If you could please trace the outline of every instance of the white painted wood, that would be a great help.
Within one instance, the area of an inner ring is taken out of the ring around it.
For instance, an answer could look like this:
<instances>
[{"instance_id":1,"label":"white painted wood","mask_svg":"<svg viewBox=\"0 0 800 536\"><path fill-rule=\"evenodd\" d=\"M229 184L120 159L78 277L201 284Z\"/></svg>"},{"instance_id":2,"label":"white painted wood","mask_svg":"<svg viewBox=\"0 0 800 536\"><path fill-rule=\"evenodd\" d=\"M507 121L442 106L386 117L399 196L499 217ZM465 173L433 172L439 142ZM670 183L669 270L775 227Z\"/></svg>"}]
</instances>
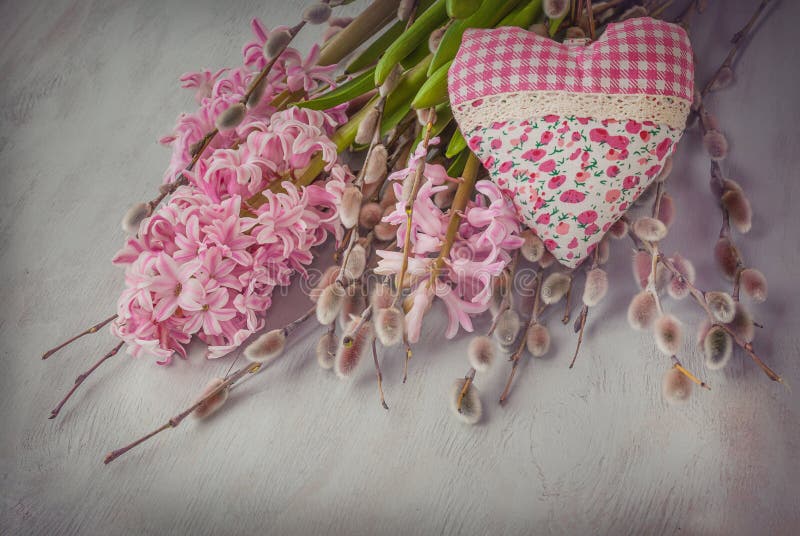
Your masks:
<instances>
[{"instance_id":1,"label":"white painted wood","mask_svg":"<svg viewBox=\"0 0 800 536\"><path fill-rule=\"evenodd\" d=\"M205 423L189 421L105 468L102 455L160 423L192 400L210 377L224 373L230 362L204 362L199 347L169 370L125 357L114 358L89 380L57 421L47 421L48 412L76 375L114 343L108 332L89 337L44 363L38 355L51 344L111 312L123 278L108 260L123 240L117 222L129 203L152 196L169 156L156 142L180 111L192 108L192 94L178 89L177 76L190 69L228 65L238 60L251 16L262 16L269 25L295 21L304 1L208 0L173 2L7 2L0 6L0 339L3 369L0 375L0 534L699 534L708 535L797 534L800 521L798 449L800 394L772 383L739 352L724 373L705 372L691 342L684 343L684 361L707 377L714 388L678 408L666 406L659 394L661 375L668 365L647 336L630 332L623 313L634 286L629 274L627 243L615 243L611 297L592 314L584 351L573 371L566 369L573 338L554 321L556 357L524 364L508 408L495 404L508 370L505 362L479 381L487 414L481 426L463 427L448 412L445 395L452 380L466 371L466 337L442 344L442 310L430 315L406 385L401 384L402 359L399 352L384 356L388 413L379 407L371 367L366 363L351 384L317 368L311 351L320 330L304 327L290 357L240 389L224 411ZM754 310L763 325L756 346L795 389L800 384L798 280L800 183L797 179L798 131L796 24L800 14L797 2L783 1L768 18L737 64L737 84L709 100L733 146L724 168L747 189L756 211L752 233L740 241L745 258L764 270L771 283L770 301ZM666 244L696 259L703 287L723 286L709 256L720 222L707 186L707 164L694 131L682 143L670 187L679 207L679 219ZM702 81L727 52L727 40L748 18L753 2L715 2L693 31ZM280 325L306 307L297 293L276 300L270 323ZM688 321L700 317L688 303L674 308ZM317 35L303 34L304 50Z\"/></svg>"}]
</instances>

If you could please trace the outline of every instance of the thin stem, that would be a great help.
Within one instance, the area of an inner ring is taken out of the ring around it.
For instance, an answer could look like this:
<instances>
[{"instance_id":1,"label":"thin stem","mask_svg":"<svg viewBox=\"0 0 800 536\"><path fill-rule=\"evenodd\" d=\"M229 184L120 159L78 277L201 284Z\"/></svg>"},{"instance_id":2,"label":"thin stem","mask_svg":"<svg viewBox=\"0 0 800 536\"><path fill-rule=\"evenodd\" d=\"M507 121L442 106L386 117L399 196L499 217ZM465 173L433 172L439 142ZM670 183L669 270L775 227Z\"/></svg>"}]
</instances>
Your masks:
<instances>
[{"instance_id":1,"label":"thin stem","mask_svg":"<svg viewBox=\"0 0 800 536\"><path fill-rule=\"evenodd\" d=\"M374 363L376 370L377 380L380 397L380 402L384 409L388 410L389 408L385 400L384 394L382 386L382 375L378 359L377 352L376 343L376 339L374 336L372 339L372 351L373 355Z\"/></svg>"},{"instance_id":2,"label":"thin stem","mask_svg":"<svg viewBox=\"0 0 800 536\"><path fill-rule=\"evenodd\" d=\"M65 347L86 335L95 333L103 327L117 318L119 316L115 314L90 327L84 331L74 336L55 347L49 350L42 355L42 359L45 360L61 349Z\"/></svg>"},{"instance_id":3,"label":"thin stem","mask_svg":"<svg viewBox=\"0 0 800 536\"><path fill-rule=\"evenodd\" d=\"M751 343L743 340L734 330L727 325L717 322L714 317L705 301L705 292L686 279L668 259L663 254L659 254L657 258L666 268L672 272L674 276L679 278L686 284L695 300L705 311L710 321L713 325L717 325L727 332L738 346L740 346L771 380L785 384L784 380L768 366L764 362L755 352Z\"/></svg>"},{"instance_id":4,"label":"thin stem","mask_svg":"<svg viewBox=\"0 0 800 536\"><path fill-rule=\"evenodd\" d=\"M408 374L409 362L413 354L411 347L406 335L404 334L403 338L405 347L405 357L404 366L403 383L405 384L407 380Z\"/></svg>"},{"instance_id":5,"label":"thin stem","mask_svg":"<svg viewBox=\"0 0 800 536\"><path fill-rule=\"evenodd\" d=\"M401 267L397 281L397 293L394 300L393 307L397 304L402 292L405 276L408 268L409 258L411 247L411 238L413 218L413 205L420 187L425 167L425 156L418 158L411 189L405 203L406 221L406 228ZM425 127L425 132L421 142L424 149L427 151L431 136L433 125L430 116Z\"/></svg>"},{"instance_id":6,"label":"thin stem","mask_svg":"<svg viewBox=\"0 0 800 536\"><path fill-rule=\"evenodd\" d=\"M733 45L725 59L705 86L701 92L701 96L704 97L711 91L714 84L716 82L724 68L730 68L745 38L750 32L758 19L771 0L762 0L744 27L735 34L731 41Z\"/></svg>"},{"instance_id":7,"label":"thin stem","mask_svg":"<svg viewBox=\"0 0 800 536\"><path fill-rule=\"evenodd\" d=\"M470 153L466 163L464 171L462 175L463 180L459 185L456 191L450 210L451 215L443 244L437 258L432 264L428 286L432 287L435 283L440 271L444 266L456 237L461 222L461 218L472 195L477 179L480 163L474 154Z\"/></svg>"},{"instance_id":8,"label":"thin stem","mask_svg":"<svg viewBox=\"0 0 800 536\"><path fill-rule=\"evenodd\" d=\"M106 455L104 460L104 464L108 464L135 447L141 444L167 429L175 428L180 425L182 421L192 413L199 407L205 404L224 390L230 387L242 378L248 374L256 373L261 368L261 364L257 363L250 363L238 370L222 382L213 390L182 412L172 417L164 424L147 434L122 448L113 451Z\"/></svg>"},{"instance_id":9,"label":"thin stem","mask_svg":"<svg viewBox=\"0 0 800 536\"><path fill-rule=\"evenodd\" d=\"M535 282L534 293L535 291L534 301L529 319L522 337L515 351L510 358L512 365L505 387L499 399L501 405L505 404L510 394L511 388L527 339L527 334L531 327L538 322L540 289L542 281L542 275L538 272L535 277Z\"/></svg>"},{"instance_id":10,"label":"thin stem","mask_svg":"<svg viewBox=\"0 0 800 536\"><path fill-rule=\"evenodd\" d=\"M570 308L571 304L571 296L574 279L571 275L565 298L565 307L564 314L561 320L563 324L569 323L571 314Z\"/></svg>"},{"instance_id":11,"label":"thin stem","mask_svg":"<svg viewBox=\"0 0 800 536\"><path fill-rule=\"evenodd\" d=\"M77 377L72 387L66 395L51 412L48 418L52 419L56 418L63 407L76 391L83 382L101 365L107 360L118 353L125 341L120 341L116 346L101 358L89 369Z\"/></svg>"},{"instance_id":12,"label":"thin stem","mask_svg":"<svg viewBox=\"0 0 800 536\"><path fill-rule=\"evenodd\" d=\"M569 366L569 369L572 369L574 365L578 355L581 345L585 329L589 308L588 306L584 304L581 310L580 316L578 320L579 324L578 338L577 341L576 346L572 360Z\"/></svg>"}]
</instances>

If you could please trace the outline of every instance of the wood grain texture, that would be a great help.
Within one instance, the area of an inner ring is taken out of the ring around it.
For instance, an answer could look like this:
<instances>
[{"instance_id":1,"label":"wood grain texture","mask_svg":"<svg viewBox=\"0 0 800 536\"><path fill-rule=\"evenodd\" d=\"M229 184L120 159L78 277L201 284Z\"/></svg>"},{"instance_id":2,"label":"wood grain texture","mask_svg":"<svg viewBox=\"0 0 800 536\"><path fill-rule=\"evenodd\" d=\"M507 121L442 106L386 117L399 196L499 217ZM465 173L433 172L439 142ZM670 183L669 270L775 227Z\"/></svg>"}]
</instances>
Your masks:
<instances>
[{"instance_id":1,"label":"wood grain texture","mask_svg":"<svg viewBox=\"0 0 800 536\"><path fill-rule=\"evenodd\" d=\"M465 372L467 336L442 345L443 310L429 316L405 386L401 384L402 357L398 351L383 355L388 413L379 407L372 368L364 364L352 382L343 382L316 366L312 348L321 329L304 325L289 357L241 388L222 412L203 424L190 420L105 468L102 455L160 423L193 399L211 377L226 371L230 361L206 362L199 347L169 370L121 355L105 364L53 422L47 413L77 375L115 343L107 332L89 337L43 363L38 356L51 344L110 313L122 284L122 273L107 261L123 241L118 219L130 203L152 195L170 157L155 141L170 129L178 112L192 108L192 94L178 89L177 77L186 70L236 63L252 16L262 16L270 26L295 20L305 1L75 1L69 2L6 2L0 5L0 345L0 534L494 534L697 534L706 535L797 534L800 526L800 373L799 348L800 183L797 179L800 67L794 56L798 2L780 1L738 61L736 85L708 99L733 147L724 168L747 189L756 211L752 233L740 241L745 257L765 272L772 288L769 302L754 309L763 325L756 344L796 391L772 383L740 353L723 373L704 373L714 388L679 408L668 407L659 396L661 376L667 365L648 336L629 331L623 311L634 288L626 261L628 243L615 243L610 297L591 316L583 353L573 371L566 369L574 340L565 328L555 327L554 358L525 362L507 408L496 405L508 369L505 362L477 380L487 413L479 427L464 427L450 416L445 397L452 380ZM725 286L709 260L720 219L707 185L708 166L694 130L682 141L671 185L680 217L666 244L697 260L701 287ZM749 16L753 1L716 1L693 32L700 81L706 80L727 51L727 41ZM305 298L296 292L277 299L268 323L279 326L306 308ZM699 354L688 340L682 354L693 369L702 370ZM688 321L700 318L688 303L673 308ZM303 33L303 50L319 35Z\"/></svg>"}]
</instances>

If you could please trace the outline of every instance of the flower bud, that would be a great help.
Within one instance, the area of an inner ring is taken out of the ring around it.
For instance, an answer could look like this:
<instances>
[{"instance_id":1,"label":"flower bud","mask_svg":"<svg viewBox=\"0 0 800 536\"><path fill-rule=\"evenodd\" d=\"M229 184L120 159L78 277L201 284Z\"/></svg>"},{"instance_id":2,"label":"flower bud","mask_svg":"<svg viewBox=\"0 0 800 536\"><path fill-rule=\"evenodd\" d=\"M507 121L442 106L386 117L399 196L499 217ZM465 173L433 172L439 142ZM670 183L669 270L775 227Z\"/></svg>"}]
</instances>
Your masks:
<instances>
[{"instance_id":1,"label":"flower bud","mask_svg":"<svg viewBox=\"0 0 800 536\"><path fill-rule=\"evenodd\" d=\"M535 357L542 357L549 351L550 345L550 336L549 331L546 326L534 322L527 331L526 336L526 347L529 353Z\"/></svg>"},{"instance_id":2,"label":"flower bud","mask_svg":"<svg viewBox=\"0 0 800 536\"><path fill-rule=\"evenodd\" d=\"M340 220L343 226L348 229L353 227L357 224L361 208L362 198L362 193L358 187L349 184L345 189L342 195L339 211Z\"/></svg>"},{"instance_id":3,"label":"flower bud","mask_svg":"<svg viewBox=\"0 0 800 536\"><path fill-rule=\"evenodd\" d=\"M543 37L550 38L549 29L545 24L541 23L537 23L529 26L529 31L539 36Z\"/></svg>"},{"instance_id":4,"label":"flower bud","mask_svg":"<svg viewBox=\"0 0 800 536\"><path fill-rule=\"evenodd\" d=\"M374 311L390 307L392 306L394 299L394 294L390 285L386 283L382 282L375 285L370 296L370 302Z\"/></svg>"},{"instance_id":5,"label":"flower bud","mask_svg":"<svg viewBox=\"0 0 800 536\"><path fill-rule=\"evenodd\" d=\"M359 225L365 229L372 230L381 220L383 211L379 204L374 202L363 204L359 216Z\"/></svg>"},{"instance_id":6,"label":"flower bud","mask_svg":"<svg viewBox=\"0 0 800 536\"><path fill-rule=\"evenodd\" d=\"M396 238L397 232L397 226L386 222L381 222L376 225L373 230L375 238L382 242L387 242L392 240Z\"/></svg>"},{"instance_id":7,"label":"flower bud","mask_svg":"<svg viewBox=\"0 0 800 536\"><path fill-rule=\"evenodd\" d=\"M736 308L735 303L730 294L718 291L705 292L705 297L706 303L713 317L718 321L724 323L728 323L733 320L736 312Z\"/></svg>"},{"instance_id":8,"label":"flower bud","mask_svg":"<svg viewBox=\"0 0 800 536\"><path fill-rule=\"evenodd\" d=\"M416 0L400 0L397 10L397 18L401 21L406 21L410 18L412 13L416 6Z\"/></svg>"},{"instance_id":9,"label":"flower bud","mask_svg":"<svg viewBox=\"0 0 800 536\"><path fill-rule=\"evenodd\" d=\"M755 326L752 317L746 307L741 302L737 302L735 314L733 319L728 325L738 337L746 343L751 343L755 336Z\"/></svg>"},{"instance_id":10,"label":"flower bud","mask_svg":"<svg viewBox=\"0 0 800 536\"><path fill-rule=\"evenodd\" d=\"M479 336L472 339L469 344L467 354L470 365L478 372L484 372L488 370L494 361L495 357L495 349L492 340L486 336Z\"/></svg>"},{"instance_id":11,"label":"flower bud","mask_svg":"<svg viewBox=\"0 0 800 536\"><path fill-rule=\"evenodd\" d=\"M343 268L343 274L346 280L355 280L361 277L366 267L366 249L360 244L355 244L346 257L346 262Z\"/></svg>"},{"instance_id":12,"label":"flower bud","mask_svg":"<svg viewBox=\"0 0 800 536\"><path fill-rule=\"evenodd\" d=\"M209 416L215 412L227 401L229 393L229 389L226 385L226 387L207 400L203 401L193 412L194 417L198 419L203 419ZM202 400L221 386L225 381L221 378L213 378L207 385L198 400Z\"/></svg>"},{"instance_id":13,"label":"flower bud","mask_svg":"<svg viewBox=\"0 0 800 536\"><path fill-rule=\"evenodd\" d=\"M285 348L286 340L286 332L282 329L275 329L261 335L246 347L244 351L244 356L250 361L257 363L265 363L270 361L282 354Z\"/></svg>"},{"instance_id":14,"label":"flower bud","mask_svg":"<svg viewBox=\"0 0 800 536\"><path fill-rule=\"evenodd\" d=\"M451 388L449 395L449 404L452 411L458 419L467 424L473 425L480 421L482 414L482 405L477 388L472 382L462 399L461 394L465 384L466 380L462 378L455 381ZM459 409L458 402L461 397L461 405Z\"/></svg>"},{"instance_id":15,"label":"flower bud","mask_svg":"<svg viewBox=\"0 0 800 536\"><path fill-rule=\"evenodd\" d=\"M722 206L727 212L731 222L738 232L745 234L751 229L752 223L752 210L749 201L745 195L741 190L732 189L727 191L721 196L720 201Z\"/></svg>"},{"instance_id":16,"label":"flower bud","mask_svg":"<svg viewBox=\"0 0 800 536\"><path fill-rule=\"evenodd\" d=\"M337 279L339 272L339 266L333 265L327 268L322 274L319 280L313 289L309 293L309 297L312 302L316 303L324 289L333 283Z\"/></svg>"},{"instance_id":17,"label":"flower bud","mask_svg":"<svg viewBox=\"0 0 800 536\"><path fill-rule=\"evenodd\" d=\"M729 238L723 236L719 238L715 246L714 255L718 265L723 273L728 279L733 280L741 264L741 259L738 251Z\"/></svg>"},{"instance_id":18,"label":"flower bud","mask_svg":"<svg viewBox=\"0 0 800 536\"><path fill-rule=\"evenodd\" d=\"M129 235L133 236L137 235L141 222L151 215L151 207L149 203L140 202L133 205L127 210L122 219L121 224L123 231Z\"/></svg>"},{"instance_id":19,"label":"flower bud","mask_svg":"<svg viewBox=\"0 0 800 536\"><path fill-rule=\"evenodd\" d=\"M239 125L243 120L246 113L246 109L244 104L238 102L233 104L219 115L216 120L216 126L219 131L223 131L232 129Z\"/></svg>"},{"instance_id":20,"label":"flower bud","mask_svg":"<svg viewBox=\"0 0 800 536\"><path fill-rule=\"evenodd\" d=\"M527 229L520 234L524 241L520 249L520 252L525 259L531 262L536 262L540 260L545 252L546 251L542 240L531 230Z\"/></svg>"},{"instance_id":21,"label":"flower bud","mask_svg":"<svg viewBox=\"0 0 800 536\"><path fill-rule=\"evenodd\" d=\"M388 154L386 147L381 144L376 144L373 148L365 165L364 176L364 182L367 184L377 183L385 178L387 174Z\"/></svg>"},{"instance_id":22,"label":"flower bud","mask_svg":"<svg viewBox=\"0 0 800 536\"><path fill-rule=\"evenodd\" d=\"M554 272L547 277L542 284L540 292L542 301L546 304L551 305L556 303L562 299L569 289L571 282L570 276L560 272Z\"/></svg>"},{"instance_id":23,"label":"flower bud","mask_svg":"<svg viewBox=\"0 0 800 536\"><path fill-rule=\"evenodd\" d=\"M658 313L655 297L648 291L641 291L635 295L629 305L627 313L628 323L633 329L640 330L646 330L652 325Z\"/></svg>"},{"instance_id":24,"label":"flower bud","mask_svg":"<svg viewBox=\"0 0 800 536\"><path fill-rule=\"evenodd\" d=\"M657 219L648 217L637 219L633 224L633 232L642 240L648 242L658 242L667 236L667 228L664 223Z\"/></svg>"},{"instance_id":25,"label":"flower bud","mask_svg":"<svg viewBox=\"0 0 800 536\"><path fill-rule=\"evenodd\" d=\"M338 342L334 332L330 331L326 331L319 340L316 346L316 354L318 363L321 368L328 370L333 368L337 351Z\"/></svg>"},{"instance_id":26,"label":"flower bud","mask_svg":"<svg viewBox=\"0 0 800 536\"><path fill-rule=\"evenodd\" d=\"M728 333L720 326L713 326L708 330L703 339L702 344L706 367L711 370L719 370L726 366L730 359L732 354L733 344L732 339Z\"/></svg>"},{"instance_id":27,"label":"flower bud","mask_svg":"<svg viewBox=\"0 0 800 536\"><path fill-rule=\"evenodd\" d=\"M683 299L689 295L690 291L688 283L694 283L696 274L695 269L692 263L677 253L669 259L673 265L683 277L672 276L667 291L671 297L678 300Z\"/></svg>"},{"instance_id":28,"label":"flower bud","mask_svg":"<svg viewBox=\"0 0 800 536\"><path fill-rule=\"evenodd\" d=\"M343 305L345 296L345 291L340 284L334 283L325 288L322 292L317 302L316 309L316 316L321 325L328 325L334 322Z\"/></svg>"},{"instance_id":29,"label":"flower bud","mask_svg":"<svg viewBox=\"0 0 800 536\"><path fill-rule=\"evenodd\" d=\"M768 291L767 280L762 272L753 268L748 268L741 271L740 276L740 282L741 290L752 300L759 303L764 302L767 298Z\"/></svg>"},{"instance_id":30,"label":"flower bud","mask_svg":"<svg viewBox=\"0 0 800 536\"><path fill-rule=\"evenodd\" d=\"M310 6L303 12L302 19L308 23L314 25L322 24L328 21L331 15L332 11L331 7L325 3L318 2Z\"/></svg>"},{"instance_id":31,"label":"flower bud","mask_svg":"<svg viewBox=\"0 0 800 536\"><path fill-rule=\"evenodd\" d=\"M569 9L571 3L567 0L543 0L542 7L544 13L547 18L552 20L564 17Z\"/></svg>"},{"instance_id":32,"label":"flower bud","mask_svg":"<svg viewBox=\"0 0 800 536\"><path fill-rule=\"evenodd\" d=\"M345 338L349 337L351 342L347 344L343 341L339 346L335 361L334 369L337 376L344 379L350 376L358 365L370 342L373 332L372 322L368 321L363 321L359 327L356 327L360 320L357 316L351 322L349 327L345 332Z\"/></svg>"},{"instance_id":33,"label":"flower bud","mask_svg":"<svg viewBox=\"0 0 800 536\"><path fill-rule=\"evenodd\" d=\"M429 36L428 43L429 51L435 54L438 49L447 27L439 27L431 32Z\"/></svg>"},{"instance_id":34,"label":"flower bud","mask_svg":"<svg viewBox=\"0 0 800 536\"><path fill-rule=\"evenodd\" d=\"M593 307L600 303L606 294L608 289L608 276L605 270L598 268L590 270L587 274L582 298L584 304L589 307Z\"/></svg>"},{"instance_id":35,"label":"flower bud","mask_svg":"<svg viewBox=\"0 0 800 536\"><path fill-rule=\"evenodd\" d=\"M379 88L379 92L380 96L385 98L394 91L401 79L402 75L402 71L401 67L397 64L390 72L386 79L383 83Z\"/></svg>"},{"instance_id":36,"label":"flower bud","mask_svg":"<svg viewBox=\"0 0 800 536\"><path fill-rule=\"evenodd\" d=\"M711 160L716 161L721 161L728 155L728 143L726 138L723 134L716 130L708 130L703 138L703 144Z\"/></svg>"},{"instance_id":37,"label":"flower bud","mask_svg":"<svg viewBox=\"0 0 800 536\"><path fill-rule=\"evenodd\" d=\"M688 400L691 395L693 384L681 371L673 367L666 371L662 380L662 395L667 402L671 404L679 404Z\"/></svg>"},{"instance_id":38,"label":"flower bud","mask_svg":"<svg viewBox=\"0 0 800 536\"><path fill-rule=\"evenodd\" d=\"M284 51L292 40L293 36L291 32L287 29L284 29L271 32L264 46L264 50L265 56L269 59L273 59Z\"/></svg>"},{"instance_id":39,"label":"flower bud","mask_svg":"<svg viewBox=\"0 0 800 536\"><path fill-rule=\"evenodd\" d=\"M509 346L516 340L520 330L521 324L519 316L517 312L511 309L507 309L497 316L494 335L498 342L503 346Z\"/></svg>"},{"instance_id":40,"label":"flower bud","mask_svg":"<svg viewBox=\"0 0 800 536\"><path fill-rule=\"evenodd\" d=\"M404 313L395 307L393 307L378 309L375 313L375 332L382 345L386 347L391 347L397 345L402 341L404 329Z\"/></svg>"},{"instance_id":41,"label":"flower bud","mask_svg":"<svg viewBox=\"0 0 800 536\"><path fill-rule=\"evenodd\" d=\"M359 145L366 145L371 143L377 130L379 127L380 113L378 109L372 106L367 112L359 124L354 142Z\"/></svg>"},{"instance_id":42,"label":"flower bud","mask_svg":"<svg viewBox=\"0 0 800 536\"><path fill-rule=\"evenodd\" d=\"M657 347L663 353L668 356L675 355L679 351L682 340L682 327L680 321L672 315L668 314L664 314L655 321L654 328L654 335Z\"/></svg>"}]
</instances>

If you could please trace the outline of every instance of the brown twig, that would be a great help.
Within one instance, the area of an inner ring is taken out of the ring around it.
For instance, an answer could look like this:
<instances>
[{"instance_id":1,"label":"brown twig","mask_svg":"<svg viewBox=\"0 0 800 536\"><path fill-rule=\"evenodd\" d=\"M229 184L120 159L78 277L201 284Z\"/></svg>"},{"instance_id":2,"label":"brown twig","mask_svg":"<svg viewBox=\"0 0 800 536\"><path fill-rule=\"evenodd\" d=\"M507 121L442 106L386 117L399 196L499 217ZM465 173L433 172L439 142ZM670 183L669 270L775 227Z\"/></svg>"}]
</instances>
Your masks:
<instances>
[{"instance_id":1,"label":"brown twig","mask_svg":"<svg viewBox=\"0 0 800 536\"><path fill-rule=\"evenodd\" d=\"M772 381L774 381L785 384L784 380L768 366L764 362L755 352L751 343L743 340L734 330L727 325L719 323L714 317L705 300L705 292L697 287L680 273L670 260L663 255L659 253L656 258L663 266L672 272L673 276L681 279L687 286L694 299L705 311L712 325L717 325L727 332L738 346L741 347Z\"/></svg>"},{"instance_id":2,"label":"brown twig","mask_svg":"<svg viewBox=\"0 0 800 536\"><path fill-rule=\"evenodd\" d=\"M762 0L759 4L744 27L735 34L731 41L733 45L725 59L708 82L700 93L701 97L705 97L712 89L714 84L719 77L723 69L728 68L730 69L737 54L745 38L750 32L758 19L765 9L771 0Z\"/></svg>"},{"instance_id":3,"label":"brown twig","mask_svg":"<svg viewBox=\"0 0 800 536\"><path fill-rule=\"evenodd\" d=\"M107 318L90 327L84 331L72 337L53 348L47 351L42 355L42 359L45 360L61 349L65 347L86 335L95 333L103 327L117 318L117 313Z\"/></svg>"},{"instance_id":4,"label":"brown twig","mask_svg":"<svg viewBox=\"0 0 800 536\"><path fill-rule=\"evenodd\" d=\"M122 448L113 451L106 455L103 463L108 464L135 447L141 444L167 429L175 428L180 425L182 421L200 407L248 374L256 373L261 368L261 364L257 363L249 363L235 372L222 382L214 389L182 412L169 419L166 423L149 433Z\"/></svg>"},{"instance_id":5,"label":"brown twig","mask_svg":"<svg viewBox=\"0 0 800 536\"><path fill-rule=\"evenodd\" d=\"M377 380L380 397L380 402L384 409L388 410L389 408L385 400L384 393L382 387L382 375L378 359L377 352L376 343L376 339L374 336L372 339L372 351L373 355L374 363L376 370Z\"/></svg>"},{"instance_id":6,"label":"brown twig","mask_svg":"<svg viewBox=\"0 0 800 536\"><path fill-rule=\"evenodd\" d=\"M51 412L48 418L52 419L56 418L63 407L76 391L83 382L101 365L107 360L117 354L125 342L121 340L114 348L107 353L89 369L77 377L72 387L66 395Z\"/></svg>"}]
</instances>

